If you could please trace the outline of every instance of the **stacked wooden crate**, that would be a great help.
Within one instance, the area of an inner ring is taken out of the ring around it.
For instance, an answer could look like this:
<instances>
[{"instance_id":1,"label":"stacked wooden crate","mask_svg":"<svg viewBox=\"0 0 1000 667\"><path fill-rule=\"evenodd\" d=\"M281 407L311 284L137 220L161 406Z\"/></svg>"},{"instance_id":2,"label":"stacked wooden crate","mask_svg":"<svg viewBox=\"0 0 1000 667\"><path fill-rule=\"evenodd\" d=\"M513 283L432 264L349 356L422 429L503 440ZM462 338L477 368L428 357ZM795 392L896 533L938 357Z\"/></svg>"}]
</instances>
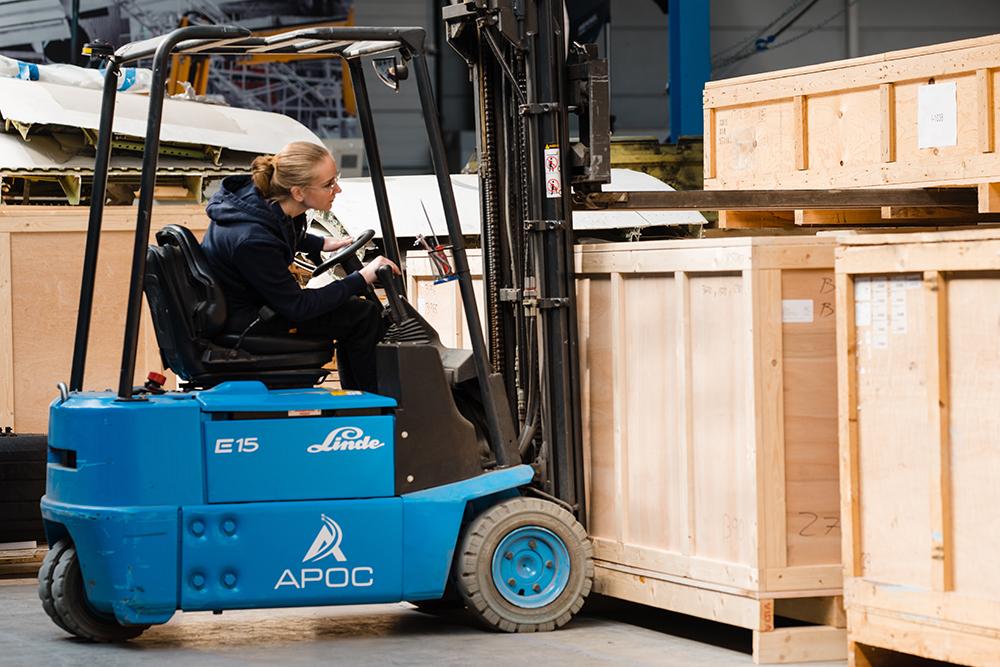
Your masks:
<instances>
[{"instance_id":1,"label":"stacked wooden crate","mask_svg":"<svg viewBox=\"0 0 1000 667\"><path fill-rule=\"evenodd\" d=\"M755 661L770 662L843 658L846 648L842 608L836 420L835 324L832 239L796 236L588 245L576 247L583 425L590 531L597 561L595 592L753 629ZM434 285L426 255L411 253L407 259L410 299L439 330L446 345L466 343L455 283ZM775 616L794 617L814 624L800 627L778 627ZM478 254L471 258L474 273L481 269Z\"/></svg>"},{"instance_id":2,"label":"stacked wooden crate","mask_svg":"<svg viewBox=\"0 0 1000 667\"><path fill-rule=\"evenodd\" d=\"M1000 665L1000 572L996 567L1000 539L1000 343L1000 230L976 230L959 232L844 237L836 259L838 314L842 517L844 532L845 593L851 665L886 665L882 648L968 665Z\"/></svg>"},{"instance_id":3,"label":"stacked wooden crate","mask_svg":"<svg viewBox=\"0 0 1000 667\"><path fill-rule=\"evenodd\" d=\"M978 214L1000 212L1000 155L997 151L997 103L995 90L1000 74L1000 34L986 37L711 82L705 86L705 190L826 189L960 186L978 188ZM723 212L719 221L724 226L803 224L907 224L915 222L965 222L982 220L974 209L876 207L867 209Z\"/></svg>"},{"instance_id":4,"label":"stacked wooden crate","mask_svg":"<svg viewBox=\"0 0 1000 667\"><path fill-rule=\"evenodd\" d=\"M68 206L4 206L0 207L0 427L9 426L22 433L47 433L49 404L57 395L56 382L68 382L72 358L88 213L87 208ZM135 225L135 208L109 206L105 210L85 382L86 388L95 389L117 386ZM201 205L165 205L155 207L152 220L153 232L169 223L185 224L201 234L209 222ZM141 385L148 370L163 370L147 309L145 305L137 355L136 382Z\"/></svg>"}]
</instances>

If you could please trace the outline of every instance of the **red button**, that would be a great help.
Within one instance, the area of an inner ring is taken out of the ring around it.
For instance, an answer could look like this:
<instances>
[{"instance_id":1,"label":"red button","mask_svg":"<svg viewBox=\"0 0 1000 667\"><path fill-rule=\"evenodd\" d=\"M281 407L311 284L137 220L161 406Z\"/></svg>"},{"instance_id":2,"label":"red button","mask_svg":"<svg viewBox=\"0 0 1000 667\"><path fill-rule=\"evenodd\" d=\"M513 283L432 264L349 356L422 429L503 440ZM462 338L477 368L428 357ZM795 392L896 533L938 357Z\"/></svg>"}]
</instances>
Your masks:
<instances>
[{"instance_id":1,"label":"red button","mask_svg":"<svg viewBox=\"0 0 1000 667\"><path fill-rule=\"evenodd\" d=\"M155 372L148 372L147 379L154 384L158 386L164 385L166 381L166 377L162 374Z\"/></svg>"}]
</instances>

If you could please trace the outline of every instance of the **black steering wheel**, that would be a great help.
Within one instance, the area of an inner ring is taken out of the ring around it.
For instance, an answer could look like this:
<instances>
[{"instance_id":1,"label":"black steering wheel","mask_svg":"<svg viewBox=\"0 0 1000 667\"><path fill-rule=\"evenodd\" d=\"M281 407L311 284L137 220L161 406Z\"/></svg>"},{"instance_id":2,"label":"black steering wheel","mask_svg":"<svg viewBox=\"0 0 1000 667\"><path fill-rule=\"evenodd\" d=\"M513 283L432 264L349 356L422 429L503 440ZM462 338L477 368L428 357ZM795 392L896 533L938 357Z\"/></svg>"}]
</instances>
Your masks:
<instances>
[{"instance_id":1,"label":"black steering wheel","mask_svg":"<svg viewBox=\"0 0 1000 667\"><path fill-rule=\"evenodd\" d=\"M361 233L352 244L342 249L333 256L319 264L312 272L313 277L320 275L351 258L363 247L371 241L375 234L374 230L369 229Z\"/></svg>"}]
</instances>

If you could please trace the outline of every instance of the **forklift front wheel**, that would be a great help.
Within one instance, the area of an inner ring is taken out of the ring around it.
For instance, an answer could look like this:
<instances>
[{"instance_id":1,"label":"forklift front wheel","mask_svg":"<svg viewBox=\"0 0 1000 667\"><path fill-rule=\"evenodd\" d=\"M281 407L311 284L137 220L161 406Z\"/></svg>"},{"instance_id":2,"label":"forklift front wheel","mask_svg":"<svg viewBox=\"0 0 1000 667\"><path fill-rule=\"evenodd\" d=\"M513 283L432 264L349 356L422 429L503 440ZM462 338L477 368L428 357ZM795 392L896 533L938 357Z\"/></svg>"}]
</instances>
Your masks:
<instances>
[{"instance_id":1,"label":"forklift front wheel","mask_svg":"<svg viewBox=\"0 0 1000 667\"><path fill-rule=\"evenodd\" d=\"M594 571L591 546L583 528L569 512L554 503L534 498L519 497L497 504L474 519L466 528L457 562L456 585L470 612L487 628L510 632L549 631L565 625L579 611L591 589Z\"/></svg>"},{"instance_id":2,"label":"forklift front wheel","mask_svg":"<svg viewBox=\"0 0 1000 667\"><path fill-rule=\"evenodd\" d=\"M45 610L55 623L73 635L94 642L121 642L138 637L149 625L120 625L114 617L94 610L87 600L77 554L74 545L66 538L51 547L39 571L39 594Z\"/></svg>"}]
</instances>

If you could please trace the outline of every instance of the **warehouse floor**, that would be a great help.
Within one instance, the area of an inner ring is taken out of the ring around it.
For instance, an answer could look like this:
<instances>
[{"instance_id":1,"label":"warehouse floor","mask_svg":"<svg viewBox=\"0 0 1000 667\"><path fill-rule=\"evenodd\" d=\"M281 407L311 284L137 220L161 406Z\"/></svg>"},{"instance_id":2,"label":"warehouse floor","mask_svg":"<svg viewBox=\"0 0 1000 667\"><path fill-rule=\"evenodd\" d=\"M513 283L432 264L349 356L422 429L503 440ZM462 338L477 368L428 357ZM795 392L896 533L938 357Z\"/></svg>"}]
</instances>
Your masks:
<instances>
[{"instance_id":1,"label":"warehouse floor","mask_svg":"<svg viewBox=\"0 0 1000 667\"><path fill-rule=\"evenodd\" d=\"M0 580L0 665L99 665L109 667L157 665L215 667L251 664L272 665L472 665L543 664L547 667L598 665L655 665L659 667L729 666L751 665L751 632L733 627L610 600L596 599L569 627L558 632L529 635L507 635L478 631L460 615L434 617L422 614L408 604L228 612L220 617L205 613L179 614L167 625L150 629L138 640L122 646L90 645L69 638L46 617L38 600L33 579ZM808 663L814 667L840 667L844 662Z\"/></svg>"}]
</instances>

